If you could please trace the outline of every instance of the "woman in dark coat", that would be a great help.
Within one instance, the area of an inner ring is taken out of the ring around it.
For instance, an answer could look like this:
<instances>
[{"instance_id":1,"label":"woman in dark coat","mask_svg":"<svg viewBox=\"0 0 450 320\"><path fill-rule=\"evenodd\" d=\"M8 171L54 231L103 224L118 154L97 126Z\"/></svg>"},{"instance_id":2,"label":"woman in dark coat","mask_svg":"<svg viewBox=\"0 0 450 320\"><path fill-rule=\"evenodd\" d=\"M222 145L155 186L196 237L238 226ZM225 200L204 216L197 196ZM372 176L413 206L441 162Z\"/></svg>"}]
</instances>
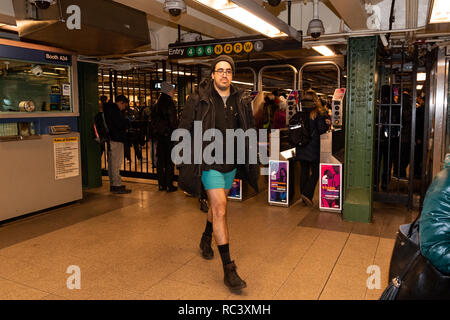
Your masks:
<instances>
[{"instance_id":1,"label":"woman in dark coat","mask_svg":"<svg viewBox=\"0 0 450 320\"><path fill-rule=\"evenodd\" d=\"M311 139L309 143L304 147L296 147L296 159L300 161L301 167L300 186L301 196L305 204L309 206L313 205L312 201L319 176L320 152L320 135L325 133L328 131L330 122L326 108L323 107L316 93L312 90L308 90L305 94L302 100L302 109L309 112L309 132Z\"/></svg>"}]
</instances>

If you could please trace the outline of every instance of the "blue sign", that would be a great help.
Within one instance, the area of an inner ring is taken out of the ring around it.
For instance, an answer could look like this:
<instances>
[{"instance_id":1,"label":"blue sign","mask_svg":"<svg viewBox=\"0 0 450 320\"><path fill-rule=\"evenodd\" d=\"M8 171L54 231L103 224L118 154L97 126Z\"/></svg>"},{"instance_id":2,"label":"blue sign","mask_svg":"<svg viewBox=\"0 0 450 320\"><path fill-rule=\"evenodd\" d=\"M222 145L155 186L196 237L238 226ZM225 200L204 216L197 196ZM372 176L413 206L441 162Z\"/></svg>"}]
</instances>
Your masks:
<instances>
[{"instance_id":1,"label":"blue sign","mask_svg":"<svg viewBox=\"0 0 450 320\"><path fill-rule=\"evenodd\" d=\"M70 55L51 52L33 49L18 47L11 46L7 45L0 45L0 58L7 58L17 60L21 60L33 62L38 62L42 63L55 64L67 66L71 66L72 62L72 56Z\"/></svg>"}]
</instances>

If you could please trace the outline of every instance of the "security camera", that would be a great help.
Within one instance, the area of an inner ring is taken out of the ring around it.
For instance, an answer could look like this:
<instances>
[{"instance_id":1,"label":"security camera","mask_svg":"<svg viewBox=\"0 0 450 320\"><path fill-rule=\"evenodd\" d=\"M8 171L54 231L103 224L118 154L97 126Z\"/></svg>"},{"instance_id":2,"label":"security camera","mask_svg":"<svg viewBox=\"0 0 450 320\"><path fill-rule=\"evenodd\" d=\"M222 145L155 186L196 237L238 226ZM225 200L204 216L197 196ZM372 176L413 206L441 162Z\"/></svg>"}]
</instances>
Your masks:
<instances>
[{"instance_id":1,"label":"security camera","mask_svg":"<svg viewBox=\"0 0 450 320\"><path fill-rule=\"evenodd\" d=\"M169 12L170 15L176 17L180 15L182 13L186 11L186 6L184 2L184 0L165 0L164 5L164 11Z\"/></svg>"},{"instance_id":2,"label":"security camera","mask_svg":"<svg viewBox=\"0 0 450 320\"><path fill-rule=\"evenodd\" d=\"M319 19L315 19L311 20L308 26L307 35L309 35L315 40L319 39L322 33L325 33L324 27L322 21Z\"/></svg>"},{"instance_id":3,"label":"security camera","mask_svg":"<svg viewBox=\"0 0 450 320\"><path fill-rule=\"evenodd\" d=\"M270 5L274 7L278 6L281 2L281 0L267 0L267 1L269 4Z\"/></svg>"},{"instance_id":4,"label":"security camera","mask_svg":"<svg viewBox=\"0 0 450 320\"><path fill-rule=\"evenodd\" d=\"M32 67L31 71L35 76L40 77L42 75L43 71L42 67L39 65L35 65L37 66Z\"/></svg>"},{"instance_id":5,"label":"security camera","mask_svg":"<svg viewBox=\"0 0 450 320\"><path fill-rule=\"evenodd\" d=\"M47 9L51 6L49 5L55 4L55 0L30 0L30 3L35 5L37 8L42 9Z\"/></svg>"}]
</instances>

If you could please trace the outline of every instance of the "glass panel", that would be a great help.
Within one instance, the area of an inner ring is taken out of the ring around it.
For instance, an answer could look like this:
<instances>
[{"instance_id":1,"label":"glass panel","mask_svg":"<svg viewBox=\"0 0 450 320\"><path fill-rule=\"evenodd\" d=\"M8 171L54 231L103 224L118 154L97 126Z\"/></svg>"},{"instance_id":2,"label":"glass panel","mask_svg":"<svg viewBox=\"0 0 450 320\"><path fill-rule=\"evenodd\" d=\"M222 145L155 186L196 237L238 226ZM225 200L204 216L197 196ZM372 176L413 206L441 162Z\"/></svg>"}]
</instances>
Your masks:
<instances>
[{"instance_id":1,"label":"glass panel","mask_svg":"<svg viewBox=\"0 0 450 320\"><path fill-rule=\"evenodd\" d=\"M446 133L445 142L444 157L446 153L450 153L450 60L447 60L447 70L446 74L447 80L447 110L446 115L447 113L446 122Z\"/></svg>"},{"instance_id":2,"label":"glass panel","mask_svg":"<svg viewBox=\"0 0 450 320\"><path fill-rule=\"evenodd\" d=\"M0 112L20 112L24 113L39 112L72 112L72 103L71 98L72 92L70 78L70 67L57 65L43 64L6 59L0 59Z\"/></svg>"}]
</instances>

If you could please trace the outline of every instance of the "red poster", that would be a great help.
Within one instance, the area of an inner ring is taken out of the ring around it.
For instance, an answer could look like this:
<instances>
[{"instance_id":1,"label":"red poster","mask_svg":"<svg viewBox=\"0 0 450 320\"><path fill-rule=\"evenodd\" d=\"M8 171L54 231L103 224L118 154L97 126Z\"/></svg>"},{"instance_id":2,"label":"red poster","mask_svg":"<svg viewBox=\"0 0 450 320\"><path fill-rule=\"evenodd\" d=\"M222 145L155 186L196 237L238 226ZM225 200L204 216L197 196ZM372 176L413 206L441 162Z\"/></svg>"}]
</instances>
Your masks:
<instances>
[{"instance_id":1,"label":"red poster","mask_svg":"<svg viewBox=\"0 0 450 320\"><path fill-rule=\"evenodd\" d=\"M343 210L342 209L342 164L320 164L320 175L319 179L320 187L320 209L339 211Z\"/></svg>"}]
</instances>

